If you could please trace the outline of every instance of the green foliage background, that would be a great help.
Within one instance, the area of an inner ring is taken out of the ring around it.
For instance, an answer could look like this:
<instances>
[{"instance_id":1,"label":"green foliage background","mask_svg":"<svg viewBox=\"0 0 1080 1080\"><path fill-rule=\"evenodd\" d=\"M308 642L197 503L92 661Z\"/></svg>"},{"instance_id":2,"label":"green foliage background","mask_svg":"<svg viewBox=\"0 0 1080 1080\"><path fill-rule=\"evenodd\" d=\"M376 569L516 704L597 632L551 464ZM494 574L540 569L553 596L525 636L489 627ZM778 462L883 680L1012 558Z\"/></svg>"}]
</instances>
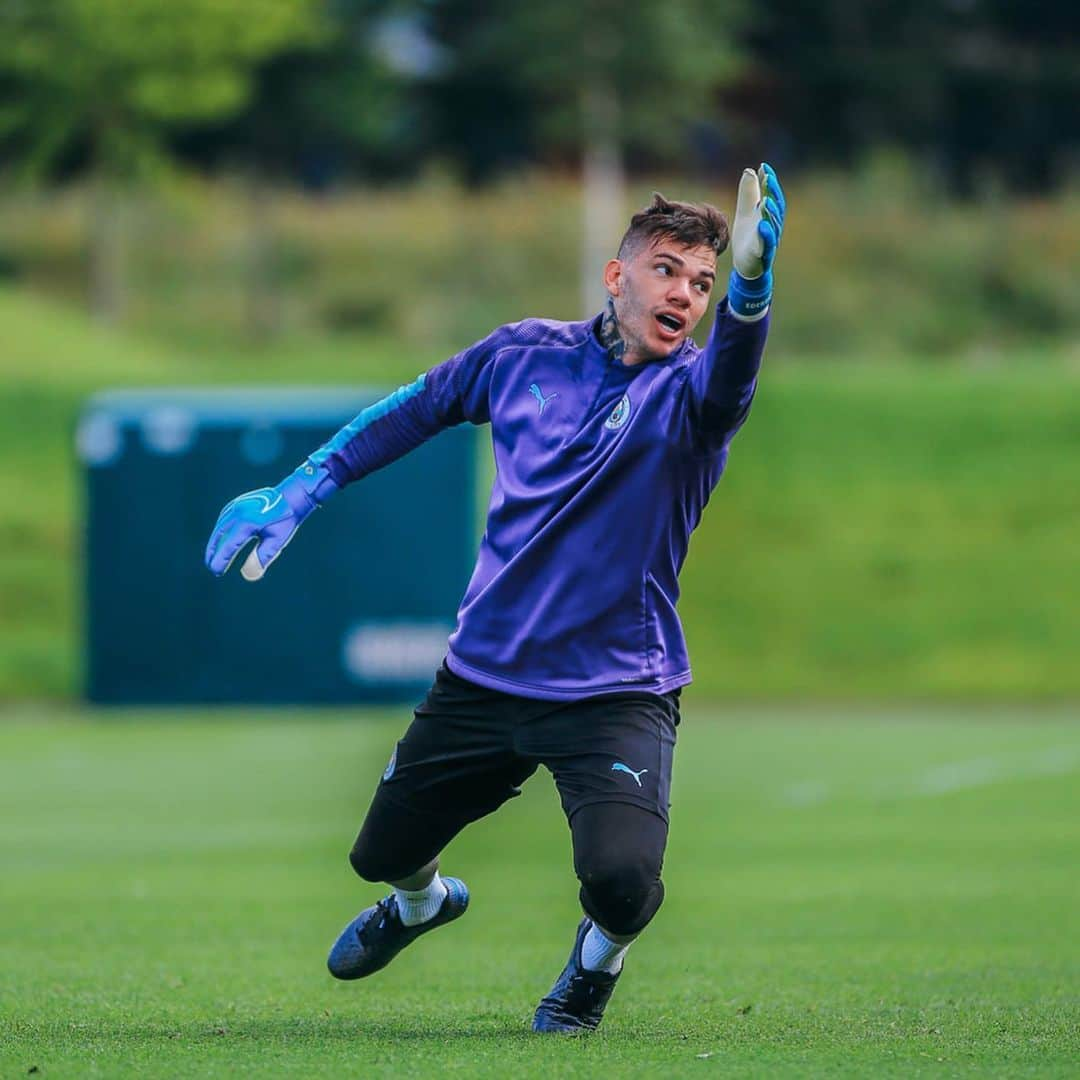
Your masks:
<instances>
[{"instance_id":1,"label":"green foliage background","mask_svg":"<svg viewBox=\"0 0 1080 1080\"><path fill-rule=\"evenodd\" d=\"M87 147L90 169L115 179L137 176L157 156L171 126L210 122L232 114L248 102L257 65L283 48L308 48L318 41L321 21L311 0L187 0L182 4L166 4L158 0L43 0L35 4L9 3L0 8L0 70L12 99L0 92L0 138L8 136L15 156L29 172L45 172L74 147Z\"/></svg>"},{"instance_id":2,"label":"green foliage background","mask_svg":"<svg viewBox=\"0 0 1080 1080\"><path fill-rule=\"evenodd\" d=\"M128 328L188 351L219 346L219 362L245 372L243 353L265 346L265 338L394 337L404 350L449 350L486 334L493 326L529 315L579 319L580 188L574 179L541 172L523 174L480 191L469 191L436 170L412 186L352 189L313 198L288 190L265 191L254 200L247 184L176 177L161 191L128 194L123 221ZM777 316L771 337L773 352L801 358L964 360L988 362L1040 350L1073 357L1080 335L1080 280L1075 253L1080 247L1080 193L1070 188L1054 197L955 203L945 198L934 178L900 154L881 152L853 172L819 174L786 181L791 205L777 277ZM77 187L54 193L0 187L0 279L82 306L86 301L93 215L90 193ZM733 214L737 170L724 187L662 174L635 180L625 213L646 204L654 187L673 197L704 199Z\"/></svg>"}]
</instances>

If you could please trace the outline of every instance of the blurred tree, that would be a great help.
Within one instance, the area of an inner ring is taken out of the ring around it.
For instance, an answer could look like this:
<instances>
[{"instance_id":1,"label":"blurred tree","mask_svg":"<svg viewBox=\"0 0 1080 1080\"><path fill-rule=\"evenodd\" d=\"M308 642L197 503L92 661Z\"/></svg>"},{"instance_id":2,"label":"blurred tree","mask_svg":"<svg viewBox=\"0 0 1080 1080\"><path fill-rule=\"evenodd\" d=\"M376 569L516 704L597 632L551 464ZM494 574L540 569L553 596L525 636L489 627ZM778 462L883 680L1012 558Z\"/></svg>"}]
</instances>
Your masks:
<instances>
[{"instance_id":1,"label":"blurred tree","mask_svg":"<svg viewBox=\"0 0 1080 1080\"><path fill-rule=\"evenodd\" d=\"M946 37L948 44L941 109L941 157L957 191L966 194L979 190L988 174L1012 190L1043 193L1065 179L1076 166L1080 128L1080 5L1052 0L955 0L947 5Z\"/></svg>"},{"instance_id":2,"label":"blurred tree","mask_svg":"<svg viewBox=\"0 0 1080 1080\"><path fill-rule=\"evenodd\" d=\"M689 124L714 111L713 94L738 72L737 30L746 10L741 0L577 0L548 0L536 4L502 0L427 0L427 28L452 58L441 77L432 81L437 94L448 89L479 108L466 119L474 140L483 140L518 123L532 125L530 135L506 140L516 153L531 145L547 156L581 158L584 187L582 277L584 311L597 311L604 298L599 272L625 224L624 162L627 149L638 148L654 158L675 155L685 147Z\"/></svg>"},{"instance_id":3,"label":"blurred tree","mask_svg":"<svg viewBox=\"0 0 1080 1080\"><path fill-rule=\"evenodd\" d=\"M321 6L314 0L30 0L8 0L0 9L0 84L6 92L0 104L0 137L6 156L27 172L39 174L66 156L92 175L95 194L91 240L91 298L94 311L103 318L117 318L123 301L119 217L124 186L160 165L165 135L170 127L222 117L243 106L251 93L253 66L281 49L319 40Z\"/></svg>"},{"instance_id":4,"label":"blurred tree","mask_svg":"<svg viewBox=\"0 0 1080 1080\"><path fill-rule=\"evenodd\" d=\"M901 146L940 166L958 193L971 193L990 175L1016 190L1045 190L1068 172L1080 132L1080 6L1052 0L883 0L870 6L857 0L823 0L810 6L798 0L774 0L746 24L746 45L754 60L754 77L741 93L746 112L783 134L803 162L853 164L877 145Z\"/></svg>"},{"instance_id":5,"label":"blurred tree","mask_svg":"<svg viewBox=\"0 0 1080 1080\"><path fill-rule=\"evenodd\" d=\"M505 54L500 12L505 5L498 0L437 0L418 9L421 24L442 49L446 61L421 82L423 106L431 118L430 150L460 168L468 185L480 185L516 166L536 160L540 151L537 130L538 103Z\"/></svg>"},{"instance_id":6,"label":"blurred tree","mask_svg":"<svg viewBox=\"0 0 1080 1080\"><path fill-rule=\"evenodd\" d=\"M325 32L317 43L284 49L258 65L253 75L254 88L247 105L220 122L187 128L173 139L173 146L188 160L205 166L242 163L263 173L296 179L308 190L321 191L343 176L382 177L412 170L430 149L428 123L415 98L415 80L428 72L433 61L418 53L424 42L411 45L406 30L412 0L321 0Z\"/></svg>"},{"instance_id":7,"label":"blurred tree","mask_svg":"<svg viewBox=\"0 0 1080 1080\"><path fill-rule=\"evenodd\" d=\"M306 40L286 48L260 63L252 75L254 88L246 105L221 122L187 128L172 139L172 146L190 162L203 166L228 165L246 177L249 200L247 275L248 327L255 338L272 337L280 324L282 269L277 247L269 185L275 177L299 181L308 191L323 192L344 177L382 177L410 170L424 157L426 125L413 93L422 44L409 41L407 24L400 20L410 0L320 0L325 30L316 44Z\"/></svg>"}]
</instances>

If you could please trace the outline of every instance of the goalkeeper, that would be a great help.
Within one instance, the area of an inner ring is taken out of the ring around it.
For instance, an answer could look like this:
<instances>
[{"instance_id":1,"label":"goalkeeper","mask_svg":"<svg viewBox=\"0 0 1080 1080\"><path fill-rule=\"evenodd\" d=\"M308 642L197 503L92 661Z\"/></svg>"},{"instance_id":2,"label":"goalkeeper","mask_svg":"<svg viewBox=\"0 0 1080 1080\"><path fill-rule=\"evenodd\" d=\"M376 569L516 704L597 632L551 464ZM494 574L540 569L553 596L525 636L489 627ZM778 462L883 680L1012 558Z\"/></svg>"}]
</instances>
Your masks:
<instances>
[{"instance_id":1,"label":"goalkeeper","mask_svg":"<svg viewBox=\"0 0 1080 1080\"><path fill-rule=\"evenodd\" d=\"M741 175L731 239L734 266L706 348L698 349L690 335L706 311L729 235L726 218L711 205L674 202L659 196L632 218L615 257L604 268L607 310L581 323L533 319L506 325L362 412L277 486L243 494L224 507L205 551L209 570L222 575L253 540L240 572L250 581L259 579L311 513L344 486L388 464L450 425L491 423L496 466L486 529L442 667L386 767L349 858L356 873L368 881L389 883L393 892L350 922L331 949L327 965L337 978L356 979L377 972L420 935L465 913L469 894L461 880L439 874L439 853L463 827L500 807L541 764L552 772L569 825L583 914L567 965L533 1016L535 1031L573 1033L597 1027L621 972L626 952L662 904L661 866L668 833L669 790L681 687L692 681L686 646L675 606L689 539L726 464L730 442L749 414L768 330L773 262L784 221L784 194L770 165Z\"/></svg>"}]
</instances>

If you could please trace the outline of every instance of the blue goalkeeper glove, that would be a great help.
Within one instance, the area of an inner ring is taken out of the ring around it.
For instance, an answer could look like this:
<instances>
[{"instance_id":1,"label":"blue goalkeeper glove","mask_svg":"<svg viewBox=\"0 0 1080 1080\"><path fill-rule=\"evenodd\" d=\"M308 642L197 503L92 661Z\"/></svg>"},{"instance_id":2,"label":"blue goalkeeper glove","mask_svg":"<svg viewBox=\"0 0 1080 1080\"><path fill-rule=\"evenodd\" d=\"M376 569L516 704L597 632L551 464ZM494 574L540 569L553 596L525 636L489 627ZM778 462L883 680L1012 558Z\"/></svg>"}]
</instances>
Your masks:
<instances>
[{"instance_id":1,"label":"blue goalkeeper glove","mask_svg":"<svg viewBox=\"0 0 1080 1080\"><path fill-rule=\"evenodd\" d=\"M757 173L749 169L744 170L739 186L732 236L733 269L730 276L728 296L729 308L737 317L750 321L763 317L771 301L773 287L772 266L783 229L786 205L783 192L775 172L770 165L763 163Z\"/></svg>"},{"instance_id":2,"label":"blue goalkeeper glove","mask_svg":"<svg viewBox=\"0 0 1080 1080\"><path fill-rule=\"evenodd\" d=\"M239 554L251 540L257 541L241 567L241 574L247 581L257 581L290 541L302 522L333 493L340 489L324 467L308 460L276 486L257 489L240 495L225 506L219 516L206 548L205 561L209 571L219 576L226 573Z\"/></svg>"}]
</instances>

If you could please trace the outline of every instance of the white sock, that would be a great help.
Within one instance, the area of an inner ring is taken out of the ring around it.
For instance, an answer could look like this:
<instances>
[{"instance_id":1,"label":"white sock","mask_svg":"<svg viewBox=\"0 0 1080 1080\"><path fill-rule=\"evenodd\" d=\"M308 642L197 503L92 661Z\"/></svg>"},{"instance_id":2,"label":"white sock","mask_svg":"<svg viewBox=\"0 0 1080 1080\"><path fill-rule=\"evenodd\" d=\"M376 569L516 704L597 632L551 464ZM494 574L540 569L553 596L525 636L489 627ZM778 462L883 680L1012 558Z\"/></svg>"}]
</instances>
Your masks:
<instances>
[{"instance_id":1,"label":"white sock","mask_svg":"<svg viewBox=\"0 0 1080 1080\"><path fill-rule=\"evenodd\" d=\"M407 891L394 887L393 891L396 897L399 914L402 922L406 926L414 926L427 921L436 915L440 909L448 891L436 870L433 879L423 890Z\"/></svg>"},{"instance_id":2,"label":"white sock","mask_svg":"<svg viewBox=\"0 0 1080 1080\"><path fill-rule=\"evenodd\" d=\"M593 922L582 944L582 965L586 970L599 971L614 975L621 970L624 956L630 944L620 945L609 940Z\"/></svg>"}]
</instances>

